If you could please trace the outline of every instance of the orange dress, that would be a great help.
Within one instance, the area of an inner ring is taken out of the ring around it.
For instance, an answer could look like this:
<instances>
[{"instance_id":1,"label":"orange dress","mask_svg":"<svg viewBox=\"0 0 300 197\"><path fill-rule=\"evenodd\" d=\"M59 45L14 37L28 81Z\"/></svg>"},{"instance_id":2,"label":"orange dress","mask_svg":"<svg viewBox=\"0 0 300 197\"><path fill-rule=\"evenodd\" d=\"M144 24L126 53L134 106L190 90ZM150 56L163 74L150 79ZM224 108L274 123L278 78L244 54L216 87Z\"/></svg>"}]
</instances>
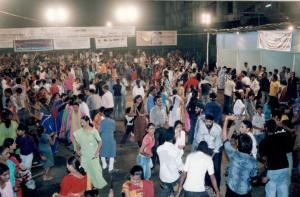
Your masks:
<instances>
[{"instance_id":1,"label":"orange dress","mask_svg":"<svg viewBox=\"0 0 300 197\"><path fill-rule=\"evenodd\" d=\"M67 196L73 194L73 195L76 194L81 197L85 196L84 195L84 191L86 190L87 186L87 176L83 176L82 178L75 177L75 176L71 174L67 174L63 179L60 185L60 195L65 196Z\"/></svg>"}]
</instances>

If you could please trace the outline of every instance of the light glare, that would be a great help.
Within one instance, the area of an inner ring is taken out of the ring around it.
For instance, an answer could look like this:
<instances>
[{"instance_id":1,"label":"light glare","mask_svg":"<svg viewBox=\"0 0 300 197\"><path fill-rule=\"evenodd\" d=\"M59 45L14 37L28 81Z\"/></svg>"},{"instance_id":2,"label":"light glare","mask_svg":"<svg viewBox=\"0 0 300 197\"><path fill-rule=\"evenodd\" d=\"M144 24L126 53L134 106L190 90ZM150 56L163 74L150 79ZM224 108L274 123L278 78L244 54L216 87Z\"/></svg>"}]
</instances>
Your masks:
<instances>
[{"instance_id":1,"label":"light glare","mask_svg":"<svg viewBox=\"0 0 300 197\"><path fill-rule=\"evenodd\" d=\"M116 19L120 22L128 22L132 23L137 21L136 20L138 19L138 10L136 6L132 5L126 5L128 6L123 6L118 8L116 11Z\"/></svg>"},{"instance_id":2,"label":"light glare","mask_svg":"<svg viewBox=\"0 0 300 197\"><path fill-rule=\"evenodd\" d=\"M46 12L46 17L49 22L63 22L67 21L67 20L69 16L68 12L67 11L64 7L51 7L53 8L48 8Z\"/></svg>"},{"instance_id":3,"label":"light glare","mask_svg":"<svg viewBox=\"0 0 300 197\"><path fill-rule=\"evenodd\" d=\"M211 15L207 13L203 13L201 16L202 23L205 25L209 25L211 22Z\"/></svg>"},{"instance_id":4,"label":"light glare","mask_svg":"<svg viewBox=\"0 0 300 197\"><path fill-rule=\"evenodd\" d=\"M288 27L289 32L290 31L293 31L294 29L294 27L292 25Z\"/></svg>"}]
</instances>

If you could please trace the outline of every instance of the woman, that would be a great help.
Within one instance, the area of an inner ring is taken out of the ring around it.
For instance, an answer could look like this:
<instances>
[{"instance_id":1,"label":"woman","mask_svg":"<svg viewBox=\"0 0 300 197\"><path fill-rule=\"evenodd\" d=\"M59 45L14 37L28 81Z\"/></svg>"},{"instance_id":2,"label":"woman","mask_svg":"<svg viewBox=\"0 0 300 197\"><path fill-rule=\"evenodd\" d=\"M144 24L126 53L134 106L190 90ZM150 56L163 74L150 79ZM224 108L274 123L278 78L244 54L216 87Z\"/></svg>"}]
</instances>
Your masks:
<instances>
[{"instance_id":1,"label":"woman","mask_svg":"<svg viewBox=\"0 0 300 197\"><path fill-rule=\"evenodd\" d=\"M82 125L79 123L81 122L80 120L83 115L85 115L86 114L82 114L79 110L79 103L75 102L73 104L71 101L68 110L68 118L67 131L71 132L69 134L70 140L74 145L75 146L74 139L74 135L75 131L80 129ZM76 146L75 148L74 146L75 150L76 150Z\"/></svg>"},{"instance_id":2,"label":"woman","mask_svg":"<svg viewBox=\"0 0 300 197\"><path fill-rule=\"evenodd\" d=\"M137 197L141 196L146 197L154 197L154 189L153 182L148 180L144 180L143 173L143 169L141 166L137 165L136 165L132 167L130 171L130 180L126 181L123 185L122 188L122 192L123 196L128 197Z\"/></svg>"},{"instance_id":3,"label":"woman","mask_svg":"<svg viewBox=\"0 0 300 197\"><path fill-rule=\"evenodd\" d=\"M147 124L146 112L145 107L143 103L143 100L141 95L137 95L134 99L134 104L132 108L131 115L134 119L133 123L134 125L134 129L135 141L139 144L137 145L141 146L143 138Z\"/></svg>"},{"instance_id":4,"label":"woman","mask_svg":"<svg viewBox=\"0 0 300 197\"><path fill-rule=\"evenodd\" d=\"M69 174L64 177L60 185L60 190L59 195L55 196L66 197L70 196L83 197L84 193L87 187L87 178L85 170L83 168L78 160L73 156L72 156L67 160L67 164L66 164Z\"/></svg>"},{"instance_id":5,"label":"woman","mask_svg":"<svg viewBox=\"0 0 300 197\"><path fill-rule=\"evenodd\" d=\"M10 112L6 110L3 110L1 115L0 134L0 144L1 146L6 138L11 138L16 139L16 133L18 125L18 123L10 118Z\"/></svg>"},{"instance_id":6,"label":"woman","mask_svg":"<svg viewBox=\"0 0 300 197\"><path fill-rule=\"evenodd\" d=\"M9 148L8 148L4 146L0 146L0 163L7 165L9 173L9 180L14 191L16 191L17 190L16 185L16 179L15 175L16 171L16 166L14 162L10 160L9 159L10 154L9 152ZM13 196L16 196L16 193L14 192Z\"/></svg>"},{"instance_id":7,"label":"woman","mask_svg":"<svg viewBox=\"0 0 300 197\"><path fill-rule=\"evenodd\" d=\"M170 110L169 119L169 126L174 126L174 124L177 120L181 120L181 107L183 103L181 97L177 95L177 91L175 88L173 91L173 96L171 98Z\"/></svg>"},{"instance_id":8,"label":"woman","mask_svg":"<svg viewBox=\"0 0 300 197\"><path fill-rule=\"evenodd\" d=\"M179 120L178 120L174 123L175 135L175 145L180 151L183 156L185 144L185 131L183 129L183 123Z\"/></svg>"},{"instance_id":9,"label":"woman","mask_svg":"<svg viewBox=\"0 0 300 197\"><path fill-rule=\"evenodd\" d=\"M114 159L116 155L116 141L114 137L114 133L116 129L116 124L114 120L109 117L111 112L109 109L105 109L103 115L104 113L104 118L101 122L100 126L99 131L101 138L103 141L100 153L102 164L103 169L106 169L107 167L106 158L109 158L109 167L108 169L110 173L113 170L114 166Z\"/></svg>"},{"instance_id":10,"label":"woman","mask_svg":"<svg viewBox=\"0 0 300 197\"><path fill-rule=\"evenodd\" d=\"M146 179L150 179L151 175L151 169L153 165L152 162L151 157L153 156L152 149L155 144L155 136L154 138L155 127L153 123L149 123L147 126L147 133L143 139L142 144L140 148L139 153L137 157L137 164L141 165L143 169L144 173L144 178Z\"/></svg>"},{"instance_id":11,"label":"woman","mask_svg":"<svg viewBox=\"0 0 300 197\"><path fill-rule=\"evenodd\" d=\"M81 119L82 128L81 128L74 133L74 136L76 144L76 152L79 157L80 155L81 163L82 167L84 168L87 174L90 179L92 184L95 188L99 189L103 188L106 184L106 182L103 177L102 175L102 171L99 160L99 154L102 143L102 141L97 130L94 128L88 116L83 116Z\"/></svg>"},{"instance_id":12,"label":"woman","mask_svg":"<svg viewBox=\"0 0 300 197\"><path fill-rule=\"evenodd\" d=\"M0 196L7 197L13 197L13 189L9 179L9 169L6 164L0 163Z\"/></svg>"}]
</instances>

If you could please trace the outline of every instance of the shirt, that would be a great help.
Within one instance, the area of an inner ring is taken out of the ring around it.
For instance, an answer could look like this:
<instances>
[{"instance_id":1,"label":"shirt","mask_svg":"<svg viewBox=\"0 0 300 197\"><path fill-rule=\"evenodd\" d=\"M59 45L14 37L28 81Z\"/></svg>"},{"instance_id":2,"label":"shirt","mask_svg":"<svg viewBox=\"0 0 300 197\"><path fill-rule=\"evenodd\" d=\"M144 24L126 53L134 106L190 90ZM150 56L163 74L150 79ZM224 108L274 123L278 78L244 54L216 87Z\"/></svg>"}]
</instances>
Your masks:
<instances>
[{"instance_id":1,"label":"shirt","mask_svg":"<svg viewBox=\"0 0 300 197\"><path fill-rule=\"evenodd\" d=\"M233 110L234 115L245 115L245 106L243 102L239 99L237 100L236 101L234 105ZM242 111L243 107L244 109L242 113Z\"/></svg>"},{"instance_id":2,"label":"shirt","mask_svg":"<svg viewBox=\"0 0 300 197\"><path fill-rule=\"evenodd\" d=\"M255 114L253 117L252 121L252 125L257 127L260 128L264 128L265 120L264 114L258 115L260 114L256 113ZM257 135L262 133L262 131L257 129L253 128L253 131L254 135Z\"/></svg>"},{"instance_id":3,"label":"shirt","mask_svg":"<svg viewBox=\"0 0 300 197\"><path fill-rule=\"evenodd\" d=\"M275 81L271 81L270 84L270 88L269 95L275 97L277 96L277 93L280 87L280 82L278 81L273 82Z\"/></svg>"},{"instance_id":4,"label":"shirt","mask_svg":"<svg viewBox=\"0 0 300 197\"><path fill-rule=\"evenodd\" d=\"M144 89L141 85L139 89L137 86L134 86L132 92L132 98L134 98L138 95L139 95L143 96L141 97L144 98L145 92L144 93Z\"/></svg>"},{"instance_id":5,"label":"shirt","mask_svg":"<svg viewBox=\"0 0 300 197\"><path fill-rule=\"evenodd\" d=\"M222 145L221 136L221 127L217 124L215 122L209 132L204 122L201 118L198 118L195 129L194 140L195 146L199 146L197 145L202 141L203 141L207 142L208 146L208 148L213 149L214 154L215 153L219 153L219 150Z\"/></svg>"},{"instance_id":6,"label":"shirt","mask_svg":"<svg viewBox=\"0 0 300 197\"><path fill-rule=\"evenodd\" d=\"M248 135L249 135L252 141L252 147L251 154L256 160L257 156L257 143L256 139L252 133L250 132L245 133Z\"/></svg>"},{"instance_id":7,"label":"shirt","mask_svg":"<svg viewBox=\"0 0 300 197\"><path fill-rule=\"evenodd\" d=\"M114 87L113 88L114 96L122 96L121 89L122 91L122 86L120 84L116 84L112 86Z\"/></svg>"},{"instance_id":8,"label":"shirt","mask_svg":"<svg viewBox=\"0 0 300 197\"><path fill-rule=\"evenodd\" d=\"M114 106L113 96L111 92L109 91L107 91L102 97L102 106L106 108L113 108Z\"/></svg>"},{"instance_id":9,"label":"shirt","mask_svg":"<svg viewBox=\"0 0 300 197\"><path fill-rule=\"evenodd\" d=\"M228 80L225 82L224 95L226 95L232 97L233 91L234 93L235 86L236 86L233 80Z\"/></svg>"},{"instance_id":10,"label":"shirt","mask_svg":"<svg viewBox=\"0 0 300 197\"><path fill-rule=\"evenodd\" d=\"M156 127L160 127L164 125L165 124L167 120L167 116L165 108L157 106L156 104L151 110L150 113L150 122L154 124Z\"/></svg>"},{"instance_id":11,"label":"shirt","mask_svg":"<svg viewBox=\"0 0 300 197\"><path fill-rule=\"evenodd\" d=\"M86 103L91 111L94 110L96 110L100 108L102 103L101 102L101 97L97 94L93 94L91 95L87 98Z\"/></svg>"},{"instance_id":12,"label":"shirt","mask_svg":"<svg viewBox=\"0 0 300 197\"><path fill-rule=\"evenodd\" d=\"M16 138L16 143L19 148L20 148L20 154L23 155L28 155L34 152L38 152L37 147L32 137L28 135L23 136L25 137L19 136Z\"/></svg>"},{"instance_id":13,"label":"shirt","mask_svg":"<svg viewBox=\"0 0 300 197\"><path fill-rule=\"evenodd\" d=\"M187 176L185 181L183 187L185 191L194 192L204 192L205 190L205 177L207 170L209 175L213 175L214 173L214 169L213 162L211 157L199 151L192 153L187 156L186 162L184 166L184 171L187 172Z\"/></svg>"},{"instance_id":14,"label":"shirt","mask_svg":"<svg viewBox=\"0 0 300 197\"><path fill-rule=\"evenodd\" d=\"M181 155L178 148L173 144L169 142L165 142L162 146L161 144L157 149L157 153L159 158L160 163L160 167L159 176L161 181L165 183L172 183L179 179L180 176L179 171L183 170L183 165L181 157Z\"/></svg>"},{"instance_id":15,"label":"shirt","mask_svg":"<svg viewBox=\"0 0 300 197\"><path fill-rule=\"evenodd\" d=\"M230 189L236 193L242 195L247 194L251 189L250 178L256 176L258 172L258 168L256 159L250 155L245 153L240 152L232 147L232 146L228 140L227 139L224 143L224 148L227 155L229 159L228 167L227 169L228 175L226 179L227 184Z\"/></svg>"}]
</instances>

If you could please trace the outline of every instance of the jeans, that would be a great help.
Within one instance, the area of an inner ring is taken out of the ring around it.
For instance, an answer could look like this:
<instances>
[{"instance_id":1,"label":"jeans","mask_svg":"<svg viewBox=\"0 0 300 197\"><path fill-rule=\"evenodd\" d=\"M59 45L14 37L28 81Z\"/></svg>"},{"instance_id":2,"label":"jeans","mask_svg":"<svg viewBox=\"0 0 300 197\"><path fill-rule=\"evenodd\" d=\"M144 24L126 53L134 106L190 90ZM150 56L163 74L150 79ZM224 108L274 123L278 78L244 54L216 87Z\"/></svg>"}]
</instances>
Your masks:
<instances>
[{"instance_id":1,"label":"jeans","mask_svg":"<svg viewBox=\"0 0 300 197\"><path fill-rule=\"evenodd\" d=\"M190 125L191 125L189 133L188 140L189 144L193 144L194 138L195 129L198 117L196 116L190 116Z\"/></svg>"},{"instance_id":2,"label":"jeans","mask_svg":"<svg viewBox=\"0 0 300 197\"><path fill-rule=\"evenodd\" d=\"M205 107L208 102L209 95L202 95L202 102Z\"/></svg>"},{"instance_id":3,"label":"jeans","mask_svg":"<svg viewBox=\"0 0 300 197\"><path fill-rule=\"evenodd\" d=\"M254 135L254 136L256 140L258 145L259 145L262 140L266 137L266 134L264 133L259 133L261 134Z\"/></svg>"},{"instance_id":4,"label":"jeans","mask_svg":"<svg viewBox=\"0 0 300 197\"><path fill-rule=\"evenodd\" d=\"M221 174L221 166L222 154L221 149L219 153L215 153L214 157L212 158L213 160L214 169L214 173L216 180L218 188L220 188ZM206 174L205 179L205 181L206 185L211 186L213 189L212 184L210 178L210 177L207 172Z\"/></svg>"},{"instance_id":5,"label":"jeans","mask_svg":"<svg viewBox=\"0 0 300 197\"><path fill-rule=\"evenodd\" d=\"M268 170L267 175L267 176L269 179L268 183L266 184L265 189L266 197L288 197L288 191L289 173L288 168L282 168L284 169L274 170Z\"/></svg>"},{"instance_id":6,"label":"jeans","mask_svg":"<svg viewBox=\"0 0 300 197\"><path fill-rule=\"evenodd\" d=\"M242 195L238 194L233 191L227 186L226 189L226 193L225 197L249 197L253 196L251 194L251 190L248 194L244 194Z\"/></svg>"},{"instance_id":7,"label":"jeans","mask_svg":"<svg viewBox=\"0 0 300 197\"><path fill-rule=\"evenodd\" d=\"M288 187L290 185L292 176L293 162L293 157L292 152L288 152L290 153L287 153L287 157L289 165L289 172Z\"/></svg>"},{"instance_id":8,"label":"jeans","mask_svg":"<svg viewBox=\"0 0 300 197\"><path fill-rule=\"evenodd\" d=\"M209 197L208 193L206 191L202 192L194 192L184 191L184 196L187 197Z\"/></svg>"},{"instance_id":9,"label":"jeans","mask_svg":"<svg viewBox=\"0 0 300 197\"><path fill-rule=\"evenodd\" d=\"M224 105L223 110L224 114L228 115L226 114L232 113L232 97L225 95L224 96Z\"/></svg>"},{"instance_id":10,"label":"jeans","mask_svg":"<svg viewBox=\"0 0 300 197\"><path fill-rule=\"evenodd\" d=\"M122 96L114 96L114 105L115 103L114 108L114 116L115 118L123 116L122 115Z\"/></svg>"},{"instance_id":11,"label":"jeans","mask_svg":"<svg viewBox=\"0 0 300 197\"><path fill-rule=\"evenodd\" d=\"M262 91L261 92L262 95L261 102L263 104L265 103L268 102L268 92Z\"/></svg>"},{"instance_id":12,"label":"jeans","mask_svg":"<svg viewBox=\"0 0 300 197\"><path fill-rule=\"evenodd\" d=\"M137 164L139 165L143 168L144 174L144 179L150 179L151 177L151 169L152 165L151 158L145 156L140 154L138 154L137 159Z\"/></svg>"},{"instance_id":13,"label":"jeans","mask_svg":"<svg viewBox=\"0 0 300 197\"><path fill-rule=\"evenodd\" d=\"M125 144L130 133L133 132L133 125L127 125L126 127L126 131L122 138L120 142L121 144Z\"/></svg>"},{"instance_id":14,"label":"jeans","mask_svg":"<svg viewBox=\"0 0 300 197\"><path fill-rule=\"evenodd\" d=\"M162 182L162 188L161 197L168 197L173 194L174 194L175 197L175 193L174 188L176 186L179 180L179 179L171 183L168 183Z\"/></svg>"}]
</instances>

